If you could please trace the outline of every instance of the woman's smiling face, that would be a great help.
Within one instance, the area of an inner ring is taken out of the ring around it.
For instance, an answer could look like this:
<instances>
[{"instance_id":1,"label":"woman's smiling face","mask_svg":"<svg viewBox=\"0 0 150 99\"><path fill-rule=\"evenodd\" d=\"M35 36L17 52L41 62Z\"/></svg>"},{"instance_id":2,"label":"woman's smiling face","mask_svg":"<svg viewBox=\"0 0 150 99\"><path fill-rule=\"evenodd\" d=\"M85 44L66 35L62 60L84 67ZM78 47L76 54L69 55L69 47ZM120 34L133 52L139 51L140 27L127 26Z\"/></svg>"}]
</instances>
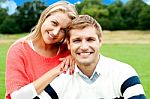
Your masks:
<instances>
[{"instance_id":1,"label":"woman's smiling face","mask_svg":"<svg viewBox=\"0 0 150 99\"><path fill-rule=\"evenodd\" d=\"M67 14L63 12L59 11L58 12L54 12L49 16L47 17L41 27L41 32L43 40L46 44L54 44L60 42L62 41L60 40L63 40L65 36L65 29L71 24L71 20Z\"/></svg>"}]
</instances>

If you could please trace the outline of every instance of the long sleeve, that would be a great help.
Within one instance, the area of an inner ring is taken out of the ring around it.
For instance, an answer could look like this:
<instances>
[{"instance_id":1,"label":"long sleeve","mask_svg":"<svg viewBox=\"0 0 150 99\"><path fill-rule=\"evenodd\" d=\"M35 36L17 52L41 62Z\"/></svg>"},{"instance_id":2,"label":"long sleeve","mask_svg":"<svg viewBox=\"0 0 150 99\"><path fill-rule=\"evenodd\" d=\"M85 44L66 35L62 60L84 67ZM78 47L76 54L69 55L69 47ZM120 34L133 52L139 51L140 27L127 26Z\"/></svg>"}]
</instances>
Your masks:
<instances>
[{"instance_id":1,"label":"long sleeve","mask_svg":"<svg viewBox=\"0 0 150 99\"><path fill-rule=\"evenodd\" d=\"M128 65L126 65L122 70L122 72L120 68L121 73L120 71L119 77L120 76L119 78L118 76L118 81L120 81L120 86L121 84L120 89L121 93L125 99L134 99L134 98L138 99L136 98L141 99L146 99L145 95L144 90L139 77L137 73L132 66Z\"/></svg>"},{"instance_id":2,"label":"long sleeve","mask_svg":"<svg viewBox=\"0 0 150 99\"><path fill-rule=\"evenodd\" d=\"M10 93L12 93L12 92L17 90L23 86L24 86L30 83L30 80L26 70L26 60L23 58L25 57L23 53L22 54L22 50L23 50L21 46L20 46L21 44L16 45L18 46L11 46L9 50L7 55L6 66L6 93L7 99L10 99Z\"/></svg>"},{"instance_id":3,"label":"long sleeve","mask_svg":"<svg viewBox=\"0 0 150 99\"><path fill-rule=\"evenodd\" d=\"M31 83L27 85L26 85L18 90L11 93L11 99L32 99L37 96L36 90L35 89L32 83Z\"/></svg>"}]
</instances>

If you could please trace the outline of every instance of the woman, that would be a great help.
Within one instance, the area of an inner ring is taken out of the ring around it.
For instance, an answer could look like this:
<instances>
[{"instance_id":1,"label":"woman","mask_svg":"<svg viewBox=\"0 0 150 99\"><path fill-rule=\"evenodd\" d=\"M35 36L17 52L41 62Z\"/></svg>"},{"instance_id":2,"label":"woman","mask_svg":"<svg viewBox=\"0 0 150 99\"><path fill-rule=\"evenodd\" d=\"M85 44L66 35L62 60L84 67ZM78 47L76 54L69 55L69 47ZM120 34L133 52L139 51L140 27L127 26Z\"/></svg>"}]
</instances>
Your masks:
<instances>
[{"instance_id":1,"label":"woman","mask_svg":"<svg viewBox=\"0 0 150 99\"><path fill-rule=\"evenodd\" d=\"M6 98L9 99L32 99L34 98L43 91L50 82L56 77L63 72L65 73L68 66L73 64L73 59L69 56L70 52L69 52L65 43L63 43L65 40L65 30L70 24L72 20L76 17L77 13L75 7L71 4L67 2L63 1L61 1L53 4L46 8L41 15L39 20L37 24L30 34L25 37L21 39L16 41L10 48L7 55L6 70ZM61 58L66 57L67 55L67 58L63 59L62 63L60 59Z\"/></svg>"}]
</instances>

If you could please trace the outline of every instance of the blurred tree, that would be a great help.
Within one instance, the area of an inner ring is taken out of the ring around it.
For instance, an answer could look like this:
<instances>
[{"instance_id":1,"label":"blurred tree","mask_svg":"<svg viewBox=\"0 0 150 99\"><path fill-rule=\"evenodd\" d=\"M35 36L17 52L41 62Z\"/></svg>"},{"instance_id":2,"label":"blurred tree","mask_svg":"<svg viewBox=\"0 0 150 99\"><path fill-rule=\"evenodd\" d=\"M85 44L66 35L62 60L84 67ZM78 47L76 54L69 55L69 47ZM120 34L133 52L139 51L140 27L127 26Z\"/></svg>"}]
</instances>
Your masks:
<instances>
[{"instance_id":1,"label":"blurred tree","mask_svg":"<svg viewBox=\"0 0 150 99\"><path fill-rule=\"evenodd\" d=\"M142 10L145 5L146 7L146 4L142 1L144 0L130 0L126 3L128 4L125 4L124 8L123 6L122 17L123 17L125 24L129 27L126 29L138 29L139 26L138 19L139 14Z\"/></svg>"},{"instance_id":2,"label":"blurred tree","mask_svg":"<svg viewBox=\"0 0 150 99\"><path fill-rule=\"evenodd\" d=\"M123 7L123 2L122 4L121 0L116 0L114 3L110 4L107 8L109 11L109 20L112 22L108 25L110 25L109 28L109 29L114 30L116 30L125 29L126 25L124 22L124 20L121 14Z\"/></svg>"},{"instance_id":3,"label":"blurred tree","mask_svg":"<svg viewBox=\"0 0 150 99\"><path fill-rule=\"evenodd\" d=\"M149 29L150 31L150 5L146 5L148 6L144 6L142 10L139 14L139 18L138 19L139 25L141 29Z\"/></svg>"},{"instance_id":4,"label":"blurred tree","mask_svg":"<svg viewBox=\"0 0 150 99\"><path fill-rule=\"evenodd\" d=\"M4 34L13 34L21 32L21 31L18 24L17 23L15 19L15 18L12 17L14 16L9 16L6 18L5 19L0 26L0 32Z\"/></svg>"},{"instance_id":5,"label":"blurred tree","mask_svg":"<svg viewBox=\"0 0 150 99\"><path fill-rule=\"evenodd\" d=\"M102 0L83 0L81 3L77 4L76 5L77 11L78 9L79 14L83 14L85 10L96 7L97 5L98 7L98 8L102 6ZM83 10L84 10L84 11L83 12Z\"/></svg>"},{"instance_id":6,"label":"blurred tree","mask_svg":"<svg viewBox=\"0 0 150 99\"><path fill-rule=\"evenodd\" d=\"M26 2L23 6L19 6L17 9L17 12L15 14L17 21L17 22L19 25L23 33L24 32L29 32L33 26L35 26L39 18L41 13L46 7L43 2L42 2L39 0L35 0L32 2Z\"/></svg>"},{"instance_id":7,"label":"blurred tree","mask_svg":"<svg viewBox=\"0 0 150 99\"><path fill-rule=\"evenodd\" d=\"M97 18L102 11L99 11L103 8L102 1L103 0L83 0L80 4L76 4L76 7L80 15L81 14L88 14L95 18Z\"/></svg>"},{"instance_id":8,"label":"blurred tree","mask_svg":"<svg viewBox=\"0 0 150 99\"><path fill-rule=\"evenodd\" d=\"M7 16L8 18L7 9L0 8L0 23L1 25L3 21L3 19L4 21Z\"/></svg>"},{"instance_id":9,"label":"blurred tree","mask_svg":"<svg viewBox=\"0 0 150 99\"><path fill-rule=\"evenodd\" d=\"M108 19L109 13L107 8L106 10L106 7L102 4L102 0L83 0L80 4L76 4L77 9L80 15L81 14L87 14L95 18L102 26L102 27L106 27L108 25L105 25L105 21L109 22L107 21L110 21Z\"/></svg>"}]
</instances>

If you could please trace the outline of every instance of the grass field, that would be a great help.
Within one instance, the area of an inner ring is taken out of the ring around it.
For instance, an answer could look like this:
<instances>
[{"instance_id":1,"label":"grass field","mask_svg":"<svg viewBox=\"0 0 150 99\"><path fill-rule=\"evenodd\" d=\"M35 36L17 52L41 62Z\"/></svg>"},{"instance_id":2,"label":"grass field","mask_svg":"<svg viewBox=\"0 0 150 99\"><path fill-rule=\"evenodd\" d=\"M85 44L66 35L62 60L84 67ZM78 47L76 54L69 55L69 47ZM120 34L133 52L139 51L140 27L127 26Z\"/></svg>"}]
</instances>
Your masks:
<instances>
[{"instance_id":1,"label":"grass field","mask_svg":"<svg viewBox=\"0 0 150 99\"><path fill-rule=\"evenodd\" d=\"M150 99L150 65L149 67L150 61L150 31L110 31L104 31L104 43L100 51L103 55L114 58L121 61L125 62L133 66L138 73L141 79L142 84L144 88L147 98L148 99ZM0 99L4 99L5 91L5 60L7 51L10 45L17 39L27 34L7 35L1 35L0 33Z\"/></svg>"}]
</instances>

